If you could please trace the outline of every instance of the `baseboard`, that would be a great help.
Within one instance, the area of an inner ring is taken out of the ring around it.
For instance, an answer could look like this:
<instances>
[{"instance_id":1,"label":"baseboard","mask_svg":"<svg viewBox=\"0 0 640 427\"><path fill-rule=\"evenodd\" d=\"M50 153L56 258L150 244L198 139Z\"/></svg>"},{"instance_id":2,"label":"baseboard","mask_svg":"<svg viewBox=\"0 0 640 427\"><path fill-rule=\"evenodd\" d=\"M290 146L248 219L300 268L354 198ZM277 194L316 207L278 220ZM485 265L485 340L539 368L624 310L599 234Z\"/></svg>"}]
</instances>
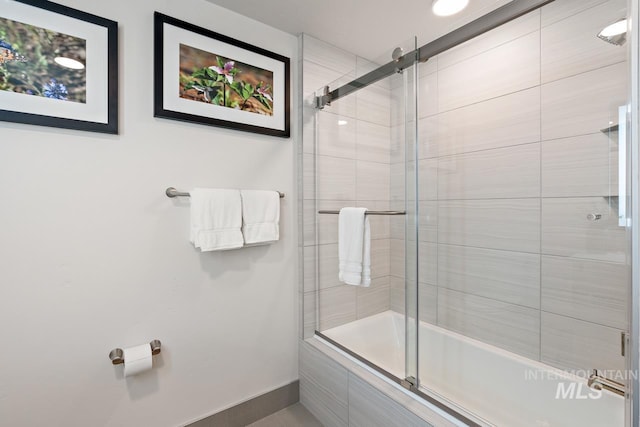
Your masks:
<instances>
[{"instance_id":1,"label":"baseboard","mask_svg":"<svg viewBox=\"0 0 640 427\"><path fill-rule=\"evenodd\" d=\"M243 427L270 415L299 401L299 380L296 381L267 393L261 395L215 414L190 424L185 427Z\"/></svg>"}]
</instances>

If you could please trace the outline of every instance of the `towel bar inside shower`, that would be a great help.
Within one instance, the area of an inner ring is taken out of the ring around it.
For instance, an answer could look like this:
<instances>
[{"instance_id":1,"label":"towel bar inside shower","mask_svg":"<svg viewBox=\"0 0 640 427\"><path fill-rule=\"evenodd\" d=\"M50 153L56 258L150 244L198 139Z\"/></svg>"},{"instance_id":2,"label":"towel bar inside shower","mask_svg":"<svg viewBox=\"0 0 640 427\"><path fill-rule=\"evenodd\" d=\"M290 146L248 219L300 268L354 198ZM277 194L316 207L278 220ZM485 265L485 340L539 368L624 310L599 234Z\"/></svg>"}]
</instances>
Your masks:
<instances>
[{"instance_id":1,"label":"towel bar inside shower","mask_svg":"<svg viewBox=\"0 0 640 427\"><path fill-rule=\"evenodd\" d=\"M165 192L166 196L170 198L181 197L190 197L190 193L186 192L181 192L177 190L177 189L173 187L168 187ZM279 191L278 192L280 198L284 198L285 194Z\"/></svg>"},{"instance_id":2,"label":"towel bar inside shower","mask_svg":"<svg viewBox=\"0 0 640 427\"><path fill-rule=\"evenodd\" d=\"M406 215L406 211L366 211L365 214L368 215L388 215L392 216L397 215ZM319 209L318 214L338 214L341 212L338 210L320 210Z\"/></svg>"}]
</instances>

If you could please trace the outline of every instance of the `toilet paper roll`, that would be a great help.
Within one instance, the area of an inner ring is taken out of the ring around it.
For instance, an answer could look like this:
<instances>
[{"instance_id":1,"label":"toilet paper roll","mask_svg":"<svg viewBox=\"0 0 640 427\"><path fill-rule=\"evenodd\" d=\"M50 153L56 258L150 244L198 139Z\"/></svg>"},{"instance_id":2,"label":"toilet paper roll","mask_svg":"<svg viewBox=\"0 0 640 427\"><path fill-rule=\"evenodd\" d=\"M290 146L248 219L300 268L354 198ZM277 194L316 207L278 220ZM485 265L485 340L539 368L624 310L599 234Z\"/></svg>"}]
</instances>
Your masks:
<instances>
[{"instance_id":1,"label":"toilet paper roll","mask_svg":"<svg viewBox=\"0 0 640 427\"><path fill-rule=\"evenodd\" d=\"M149 343L129 348L125 348L123 351L124 355L124 376L127 377L135 375L150 370L152 367L152 355Z\"/></svg>"}]
</instances>

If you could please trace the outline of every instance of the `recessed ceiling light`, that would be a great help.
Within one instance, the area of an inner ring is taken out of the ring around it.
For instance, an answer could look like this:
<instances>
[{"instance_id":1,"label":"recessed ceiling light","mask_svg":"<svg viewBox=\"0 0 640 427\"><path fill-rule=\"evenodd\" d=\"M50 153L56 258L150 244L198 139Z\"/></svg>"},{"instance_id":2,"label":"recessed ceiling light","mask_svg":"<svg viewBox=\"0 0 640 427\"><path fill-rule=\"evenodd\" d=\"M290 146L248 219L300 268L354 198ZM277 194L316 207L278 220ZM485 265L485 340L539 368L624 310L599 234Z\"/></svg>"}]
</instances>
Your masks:
<instances>
[{"instance_id":1,"label":"recessed ceiling light","mask_svg":"<svg viewBox=\"0 0 640 427\"><path fill-rule=\"evenodd\" d=\"M348 121L344 120L338 120L338 124L339 126L343 126L348 124Z\"/></svg>"},{"instance_id":2,"label":"recessed ceiling light","mask_svg":"<svg viewBox=\"0 0 640 427\"><path fill-rule=\"evenodd\" d=\"M468 4L470 0L434 0L432 4L432 9L434 14L438 16L448 16L453 15L463 10Z\"/></svg>"},{"instance_id":3,"label":"recessed ceiling light","mask_svg":"<svg viewBox=\"0 0 640 427\"><path fill-rule=\"evenodd\" d=\"M85 65L81 62L77 60L71 58L59 56L54 58L54 61L58 64L64 67L76 70L84 69Z\"/></svg>"}]
</instances>

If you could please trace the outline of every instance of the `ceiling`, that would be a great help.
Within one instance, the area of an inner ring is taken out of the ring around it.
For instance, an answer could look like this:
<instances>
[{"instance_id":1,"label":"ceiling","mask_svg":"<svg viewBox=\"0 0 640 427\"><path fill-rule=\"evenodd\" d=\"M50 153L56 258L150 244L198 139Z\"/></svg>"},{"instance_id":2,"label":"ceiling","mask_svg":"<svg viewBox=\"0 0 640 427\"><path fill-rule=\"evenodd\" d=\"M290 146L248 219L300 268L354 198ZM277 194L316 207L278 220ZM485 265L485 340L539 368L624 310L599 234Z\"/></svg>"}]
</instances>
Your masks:
<instances>
[{"instance_id":1,"label":"ceiling","mask_svg":"<svg viewBox=\"0 0 640 427\"><path fill-rule=\"evenodd\" d=\"M409 41L416 35L420 46L492 10L509 2L509 0L471 0L466 9L457 15L450 17L437 17L431 11L432 0L397 0L391 1L369 0L208 0L213 3L294 35L305 33L371 60L389 60L392 49L398 46L410 47Z\"/></svg>"}]
</instances>

